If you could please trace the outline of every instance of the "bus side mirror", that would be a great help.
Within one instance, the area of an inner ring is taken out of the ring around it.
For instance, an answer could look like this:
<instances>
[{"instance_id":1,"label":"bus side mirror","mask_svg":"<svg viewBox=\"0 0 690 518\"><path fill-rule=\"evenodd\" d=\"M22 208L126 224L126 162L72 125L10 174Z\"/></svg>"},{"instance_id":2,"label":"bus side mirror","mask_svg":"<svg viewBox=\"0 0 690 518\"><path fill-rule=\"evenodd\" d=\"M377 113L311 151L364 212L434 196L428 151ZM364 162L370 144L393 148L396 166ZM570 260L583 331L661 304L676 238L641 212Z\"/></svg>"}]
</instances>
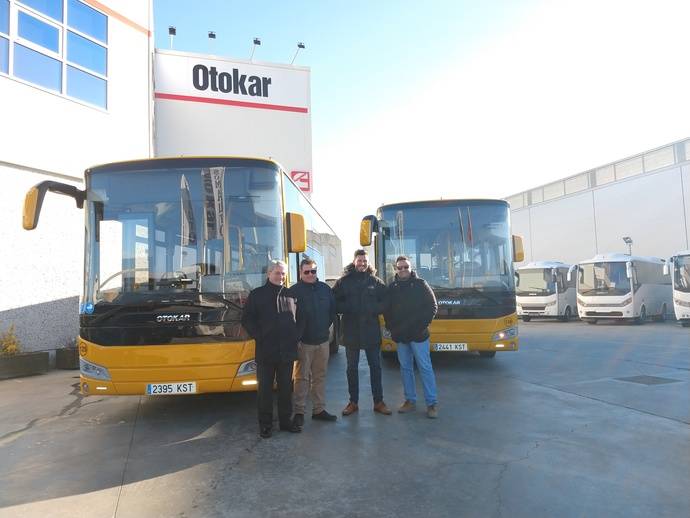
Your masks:
<instances>
[{"instance_id":1,"label":"bus side mirror","mask_svg":"<svg viewBox=\"0 0 690 518\"><path fill-rule=\"evenodd\" d=\"M633 275L633 266L631 261L627 261L626 264L626 274L627 278L632 279Z\"/></svg>"},{"instance_id":2,"label":"bus side mirror","mask_svg":"<svg viewBox=\"0 0 690 518\"><path fill-rule=\"evenodd\" d=\"M520 262L524 261L524 250L522 237L520 236L512 235L513 253L513 262Z\"/></svg>"},{"instance_id":3,"label":"bus side mirror","mask_svg":"<svg viewBox=\"0 0 690 518\"><path fill-rule=\"evenodd\" d=\"M74 198L78 208L83 208L83 204L87 194L74 186L58 182L50 181L44 181L31 188L26 194L23 211L22 225L25 230L32 230L36 228L41 210L44 198L47 191L54 192Z\"/></svg>"},{"instance_id":4,"label":"bus side mirror","mask_svg":"<svg viewBox=\"0 0 690 518\"><path fill-rule=\"evenodd\" d=\"M374 215L370 215L363 218L360 224L360 246L370 246L372 243L372 239L373 233L378 231L377 219Z\"/></svg>"},{"instance_id":5,"label":"bus side mirror","mask_svg":"<svg viewBox=\"0 0 690 518\"><path fill-rule=\"evenodd\" d=\"M306 249L306 230L304 218L301 214L288 212L286 215L286 232L288 240L288 253L303 253Z\"/></svg>"},{"instance_id":6,"label":"bus side mirror","mask_svg":"<svg viewBox=\"0 0 690 518\"><path fill-rule=\"evenodd\" d=\"M567 273L567 281L568 283L572 282L572 278L573 272L577 269L577 265L572 265L569 269Z\"/></svg>"},{"instance_id":7,"label":"bus side mirror","mask_svg":"<svg viewBox=\"0 0 690 518\"><path fill-rule=\"evenodd\" d=\"M663 264L663 275L667 276L668 275L670 274L670 266L669 268L670 263L674 260L671 257L668 261Z\"/></svg>"}]
</instances>

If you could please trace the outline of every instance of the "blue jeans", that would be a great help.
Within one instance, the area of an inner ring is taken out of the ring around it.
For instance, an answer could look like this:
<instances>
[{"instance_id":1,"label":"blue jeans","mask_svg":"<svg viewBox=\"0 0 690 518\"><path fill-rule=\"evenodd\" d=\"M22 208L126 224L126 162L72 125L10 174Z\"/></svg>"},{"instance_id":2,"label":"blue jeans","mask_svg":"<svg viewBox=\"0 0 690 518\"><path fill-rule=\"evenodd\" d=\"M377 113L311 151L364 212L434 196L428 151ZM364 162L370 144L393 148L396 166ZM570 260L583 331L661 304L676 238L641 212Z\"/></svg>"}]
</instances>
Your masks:
<instances>
[{"instance_id":1,"label":"blue jeans","mask_svg":"<svg viewBox=\"0 0 690 518\"><path fill-rule=\"evenodd\" d=\"M437 395L435 377L430 356L430 344L428 339L422 342L397 343L397 353L400 365L403 386L405 399L416 403L416 387L414 371L414 363L416 362L422 381L425 397L426 405L428 406L437 404Z\"/></svg>"},{"instance_id":2,"label":"blue jeans","mask_svg":"<svg viewBox=\"0 0 690 518\"><path fill-rule=\"evenodd\" d=\"M373 398L375 404L383 400L382 381L381 356L380 347L377 345L364 349L369 366L371 387ZM358 369L360 354L360 349L355 347L346 347L347 369L347 377L350 400L357 405L359 396L359 384Z\"/></svg>"}]
</instances>

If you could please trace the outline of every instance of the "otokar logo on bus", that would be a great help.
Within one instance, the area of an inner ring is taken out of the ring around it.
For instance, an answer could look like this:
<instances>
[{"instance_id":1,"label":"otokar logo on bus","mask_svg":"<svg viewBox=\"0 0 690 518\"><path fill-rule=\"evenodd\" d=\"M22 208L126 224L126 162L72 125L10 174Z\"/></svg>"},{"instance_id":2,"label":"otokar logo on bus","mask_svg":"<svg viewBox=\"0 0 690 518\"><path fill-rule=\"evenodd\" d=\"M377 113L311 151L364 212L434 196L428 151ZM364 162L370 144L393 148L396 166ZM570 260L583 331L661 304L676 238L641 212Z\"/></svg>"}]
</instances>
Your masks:
<instances>
[{"instance_id":1,"label":"otokar logo on bus","mask_svg":"<svg viewBox=\"0 0 690 518\"><path fill-rule=\"evenodd\" d=\"M156 322L160 323L189 322L191 317L190 314L166 314L162 315L158 315L156 318Z\"/></svg>"},{"instance_id":2,"label":"otokar logo on bus","mask_svg":"<svg viewBox=\"0 0 690 518\"><path fill-rule=\"evenodd\" d=\"M208 89L215 92L230 93L241 95L256 97L269 97L269 87L273 79L269 77L241 74L237 68L233 68L231 72L219 72L215 66L208 67L202 64L198 64L193 67L192 72L193 85L198 90L204 91Z\"/></svg>"}]
</instances>

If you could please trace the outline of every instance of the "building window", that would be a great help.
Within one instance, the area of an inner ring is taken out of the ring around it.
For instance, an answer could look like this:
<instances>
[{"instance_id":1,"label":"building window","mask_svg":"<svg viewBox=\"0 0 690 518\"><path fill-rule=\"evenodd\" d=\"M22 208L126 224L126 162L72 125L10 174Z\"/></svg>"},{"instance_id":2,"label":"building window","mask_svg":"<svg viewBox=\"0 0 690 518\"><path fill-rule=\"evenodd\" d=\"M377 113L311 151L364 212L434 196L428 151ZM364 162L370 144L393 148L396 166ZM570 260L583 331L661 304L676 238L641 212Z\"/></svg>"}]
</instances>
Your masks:
<instances>
[{"instance_id":1,"label":"building window","mask_svg":"<svg viewBox=\"0 0 690 518\"><path fill-rule=\"evenodd\" d=\"M522 193L508 198L506 200L510 205L511 210L514 210L519 209L524 207L524 197Z\"/></svg>"},{"instance_id":2,"label":"building window","mask_svg":"<svg viewBox=\"0 0 690 518\"><path fill-rule=\"evenodd\" d=\"M556 198L564 195L564 183L561 181L544 186L543 189L543 199L548 200Z\"/></svg>"},{"instance_id":3,"label":"building window","mask_svg":"<svg viewBox=\"0 0 690 518\"><path fill-rule=\"evenodd\" d=\"M108 17L80 0L0 0L0 72L49 90L101 108L107 108L108 75Z\"/></svg>"},{"instance_id":4,"label":"building window","mask_svg":"<svg viewBox=\"0 0 690 518\"><path fill-rule=\"evenodd\" d=\"M584 190L589 188L589 173L582 173L582 174L569 178L565 180L565 193L570 194Z\"/></svg>"},{"instance_id":5,"label":"building window","mask_svg":"<svg viewBox=\"0 0 690 518\"><path fill-rule=\"evenodd\" d=\"M530 193L530 202L531 204L543 202L543 193L542 188L538 188L533 190Z\"/></svg>"},{"instance_id":6,"label":"building window","mask_svg":"<svg viewBox=\"0 0 690 518\"><path fill-rule=\"evenodd\" d=\"M596 181L596 185L599 186L615 181L614 169L613 165L610 165L597 169L595 175Z\"/></svg>"},{"instance_id":7,"label":"building window","mask_svg":"<svg viewBox=\"0 0 690 518\"><path fill-rule=\"evenodd\" d=\"M674 149L672 145L658 150L650 152L644 155L644 170L647 172L673 165L675 162Z\"/></svg>"}]
</instances>

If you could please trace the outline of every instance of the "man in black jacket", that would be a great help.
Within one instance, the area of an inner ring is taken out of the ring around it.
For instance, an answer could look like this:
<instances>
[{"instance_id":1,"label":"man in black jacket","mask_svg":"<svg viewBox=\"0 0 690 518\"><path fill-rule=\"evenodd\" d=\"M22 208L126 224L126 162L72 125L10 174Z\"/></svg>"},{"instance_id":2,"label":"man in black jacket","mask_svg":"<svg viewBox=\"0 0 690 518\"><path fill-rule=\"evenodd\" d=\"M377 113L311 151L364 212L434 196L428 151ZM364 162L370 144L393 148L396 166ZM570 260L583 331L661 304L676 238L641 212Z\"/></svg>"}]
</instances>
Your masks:
<instances>
[{"instance_id":1,"label":"man in black jacket","mask_svg":"<svg viewBox=\"0 0 690 518\"><path fill-rule=\"evenodd\" d=\"M307 395L311 393L312 405L312 419L327 421L334 421L338 418L325 410L325 382L330 352L329 342L330 328L336 316L335 300L330 287L317 279L317 264L311 259L305 257L300 263L300 281L291 288L297 298L297 302L304 319L305 325L298 348L298 357L295 367L294 402L294 422L299 426L303 426Z\"/></svg>"},{"instance_id":2,"label":"man in black jacket","mask_svg":"<svg viewBox=\"0 0 690 518\"><path fill-rule=\"evenodd\" d=\"M292 421L292 375L293 363L297 358L297 346L302 324L301 315L297 314L296 298L289 289L284 286L287 265L281 261L272 261L268 267L267 273L268 279L264 285L251 291L246 302L242 319L242 324L250 336L256 340L255 355L257 370L257 400L260 437L271 438L273 417L273 383L275 378L278 388L278 413L280 429L292 432L300 432L301 428Z\"/></svg>"},{"instance_id":3,"label":"man in black jacket","mask_svg":"<svg viewBox=\"0 0 690 518\"><path fill-rule=\"evenodd\" d=\"M365 250L360 249L355 252L353 263L347 266L342 276L336 283L333 289L336 301L336 309L342 316L343 341L346 349L348 387L350 399L342 414L346 416L358 411L359 386L358 369L360 349L364 349L369 366L372 392L374 403L374 411L389 416L391 412L384 402L381 378L381 332L379 317L385 306L385 284L377 277L368 262L368 256Z\"/></svg>"},{"instance_id":4,"label":"man in black jacket","mask_svg":"<svg viewBox=\"0 0 690 518\"><path fill-rule=\"evenodd\" d=\"M427 283L412 271L409 259L405 256L399 256L396 260L395 266L397 273L388 288L388 301L384 315L386 326L397 345L397 352L400 365L405 399L404 403L399 407L398 412L405 413L414 411L416 406L416 388L414 372L414 363L416 362L422 381L429 418L436 418L438 414L436 384L430 356L430 347L428 327L437 312L437 303L433 292Z\"/></svg>"}]
</instances>

